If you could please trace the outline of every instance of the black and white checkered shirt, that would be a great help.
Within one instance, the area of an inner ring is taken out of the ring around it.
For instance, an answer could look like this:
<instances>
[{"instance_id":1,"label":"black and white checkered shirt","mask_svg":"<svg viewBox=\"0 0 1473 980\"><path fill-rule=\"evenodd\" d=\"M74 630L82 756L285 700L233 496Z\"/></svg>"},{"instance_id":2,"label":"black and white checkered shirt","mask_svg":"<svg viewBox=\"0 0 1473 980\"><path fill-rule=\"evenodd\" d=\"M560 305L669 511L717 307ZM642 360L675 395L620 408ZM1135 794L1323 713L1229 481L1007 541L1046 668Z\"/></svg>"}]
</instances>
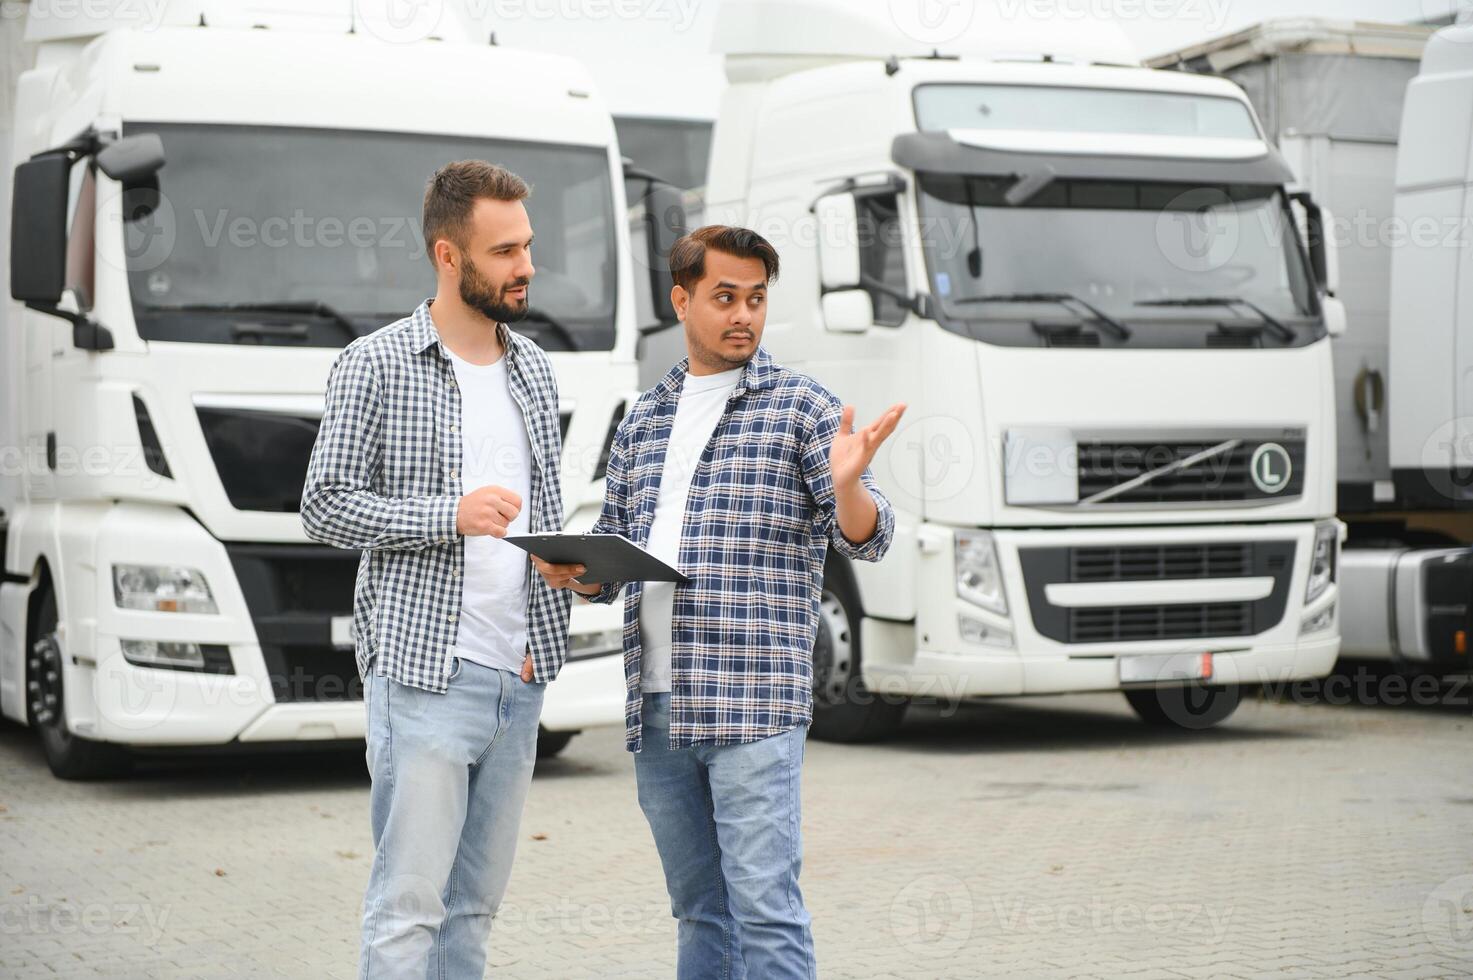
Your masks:
<instances>
[{"instance_id":1,"label":"black and white checkered shirt","mask_svg":"<svg viewBox=\"0 0 1473 980\"><path fill-rule=\"evenodd\" d=\"M462 467L461 399L451 362L431 318L427 300L409 316L350 343L335 360L329 376L323 417L307 472L301 508L303 527L312 540L363 552L356 579L353 632L359 676L375 673L432 692L445 692L462 601L464 539L456 530ZM561 530L560 435L557 380L547 355L534 343L501 325L510 389L526 423L532 454L530 531ZM566 657L570 592L549 589L529 564L528 644L536 682L548 682L557 675Z\"/></svg>"}]
</instances>

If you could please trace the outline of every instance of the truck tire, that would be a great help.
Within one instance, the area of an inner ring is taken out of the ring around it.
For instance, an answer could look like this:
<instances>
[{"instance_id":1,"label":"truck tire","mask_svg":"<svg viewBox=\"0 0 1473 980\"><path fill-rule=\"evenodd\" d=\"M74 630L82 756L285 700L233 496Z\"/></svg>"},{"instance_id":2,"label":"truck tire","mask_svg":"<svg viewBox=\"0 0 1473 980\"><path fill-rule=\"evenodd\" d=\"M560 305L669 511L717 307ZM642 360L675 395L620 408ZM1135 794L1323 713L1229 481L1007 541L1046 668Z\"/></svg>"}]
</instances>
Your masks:
<instances>
[{"instance_id":1,"label":"truck tire","mask_svg":"<svg viewBox=\"0 0 1473 980\"><path fill-rule=\"evenodd\" d=\"M840 559L830 554L826 565L813 653L813 719L809 734L820 741L859 742L880 740L894 733L901 723L907 704L894 698L882 699L866 689L861 678L860 607L848 574Z\"/></svg>"},{"instance_id":2,"label":"truck tire","mask_svg":"<svg viewBox=\"0 0 1473 980\"><path fill-rule=\"evenodd\" d=\"M33 639L27 663L27 711L29 723L37 732L49 767L56 777L67 780L90 780L127 774L131 767L131 758L121 746L89 740L70 732L66 718L63 685L62 652L57 629L58 617L54 591L48 583L41 586Z\"/></svg>"},{"instance_id":3,"label":"truck tire","mask_svg":"<svg viewBox=\"0 0 1473 980\"><path fill-rule=\"evenodd\" d=\"M553 758L562 752L578 732L574 731L550 731L539 725L536 748L536 759L543 759Z\"/></svg>"},{"instance_id":4,"label":"truck tire","mask_svg":"<svg viewBox=\"0 0 1473 980\"><path fill-rule=\"evenodd\" d=\"M1184 685L1128 690L1123 692L1127 701L1141 720L1155 727L1183 730L1205 730L1222 722L1236 710L1241 701L1242 691L1240 685L1215 685L1190 684Z\"/></svg>"}]
</instances>

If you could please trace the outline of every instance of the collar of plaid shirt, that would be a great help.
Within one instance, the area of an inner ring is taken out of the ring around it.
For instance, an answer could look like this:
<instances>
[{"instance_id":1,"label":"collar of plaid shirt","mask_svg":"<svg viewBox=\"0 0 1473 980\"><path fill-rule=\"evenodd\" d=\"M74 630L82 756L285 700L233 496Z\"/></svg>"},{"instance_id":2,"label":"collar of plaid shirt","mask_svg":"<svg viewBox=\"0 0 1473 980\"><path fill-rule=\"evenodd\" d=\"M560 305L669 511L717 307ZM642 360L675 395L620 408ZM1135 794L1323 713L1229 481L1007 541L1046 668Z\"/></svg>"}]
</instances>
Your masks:
<instances>
[{"instance_id":1,"label":"collar of plaid shirt","mask_svg":"<svg viewBox=\"0 0 1473 980\"><path fill-rule=\"evenodd\" d=\"M738 397L748 390L760 390L773 384L779 369L766 349L760 346L747 362L732 397ZM655 387L656 398L662 402L672 398L677 398L683 386L684 379L689 367L689 358L685 357L674 366Z\"/></svg>"}]
</instances>

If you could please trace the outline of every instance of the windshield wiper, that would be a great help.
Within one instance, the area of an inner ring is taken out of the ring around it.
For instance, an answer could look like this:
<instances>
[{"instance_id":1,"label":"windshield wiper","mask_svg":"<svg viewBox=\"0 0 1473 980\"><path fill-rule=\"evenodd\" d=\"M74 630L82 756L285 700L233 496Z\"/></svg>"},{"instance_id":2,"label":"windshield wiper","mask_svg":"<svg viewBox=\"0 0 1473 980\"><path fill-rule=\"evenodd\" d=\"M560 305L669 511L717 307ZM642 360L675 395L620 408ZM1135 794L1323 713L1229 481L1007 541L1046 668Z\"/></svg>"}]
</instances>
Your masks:
<instances>
[{"instance_id":1,"label":"windshield wiper","mask_svg":"<svg viewBox=\"0 0 1473 980\"><path fill-rule=\"evenodd\" d=\"M275 302L203 304L187 304L172 306L153 306L152 310L185 312L256 313L276 313L309 315L325 319L335 324L352 340L361 336L352 320L336 309L320 301L277 301ZM235 331L237 335L260 334L268 332L237 324ZM300 333L290 333L294 338Z\"/></svg>"},{"instance_id":2,"label":"windshield wiper","mask_svg":"<svg viewBox=\"0 0 1473 980\"><path fill-rule=\"evenodd\" d=\"M988 302L1051 303L1067 306L1073 304L1088 311L1096 322L1104 325L1119 339L1128 339L1131 335L1130 327L1086 301L1069 293L1013 293L1011 294L991 294L964 298L953 301L955 305L961 305Z\"/></svg>"},{"instance_id":3,"label":"windshield wiper","mask_svg":"<svg viewBox=\"0 0 1473 980\"><path fill-rule=\"evenodd\" d=\"M1189 297L1141 301L1137 301L1137 306L1168 307L1207 307L1218 306L1230 308L1239 306L1249 308L1262 319L1264 325L1270 328L1281 341L1288 342L1295 338L1295 332L1279 320L1252 302L1240 297L1226 296L1209 296L1205 297Z\"/></svg>"},{"instance_id":4,"label":"windshield wiper","mask_svg":"<svg viewBox=\"0 0 1473 980\"><path fill-rule=\"evenodd\" d=\"M581 349L575 334L563 323L544 310L538 308L528 307L521 318L545 325L562 339L570 351L577 351Z\"/></svg>"}]
</instances>

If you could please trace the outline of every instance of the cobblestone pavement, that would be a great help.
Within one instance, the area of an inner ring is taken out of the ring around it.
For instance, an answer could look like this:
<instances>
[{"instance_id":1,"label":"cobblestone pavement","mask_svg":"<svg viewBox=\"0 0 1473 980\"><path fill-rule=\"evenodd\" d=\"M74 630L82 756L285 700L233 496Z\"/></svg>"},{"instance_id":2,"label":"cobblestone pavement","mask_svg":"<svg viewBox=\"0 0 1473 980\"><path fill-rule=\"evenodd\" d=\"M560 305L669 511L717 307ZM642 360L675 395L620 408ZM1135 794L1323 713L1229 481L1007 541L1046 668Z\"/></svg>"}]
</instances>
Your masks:
<instances>
[{"instance_id":1,"label":"cobblestone pavement","mask_svg":"<svg viewBox=\"0 0 1473 980\"><path fill-rule=\"evenodd\" d=\"M1321 698L1247 702L1222 729L1185 736L1154 732L1136 721L1117 694L1000 701L950 712L915 709L899 737L878 747L810 743L804 783L807 857L803 877L824 978L1003 977L1445 977L1473 975L1473 716L1466 687L1432 706L1331 705ZM286 757L168 762L116 783L70 784L52 779L29 733L11 726L0 731L0 977L352 977L360 900L371 860L362 750ZM616 729L587 731L536 773L511 890L492 937L489 976L518 978L673 977L674 932L652 843L634 799L632 768Z\"/></svg>"}]
</instances>

